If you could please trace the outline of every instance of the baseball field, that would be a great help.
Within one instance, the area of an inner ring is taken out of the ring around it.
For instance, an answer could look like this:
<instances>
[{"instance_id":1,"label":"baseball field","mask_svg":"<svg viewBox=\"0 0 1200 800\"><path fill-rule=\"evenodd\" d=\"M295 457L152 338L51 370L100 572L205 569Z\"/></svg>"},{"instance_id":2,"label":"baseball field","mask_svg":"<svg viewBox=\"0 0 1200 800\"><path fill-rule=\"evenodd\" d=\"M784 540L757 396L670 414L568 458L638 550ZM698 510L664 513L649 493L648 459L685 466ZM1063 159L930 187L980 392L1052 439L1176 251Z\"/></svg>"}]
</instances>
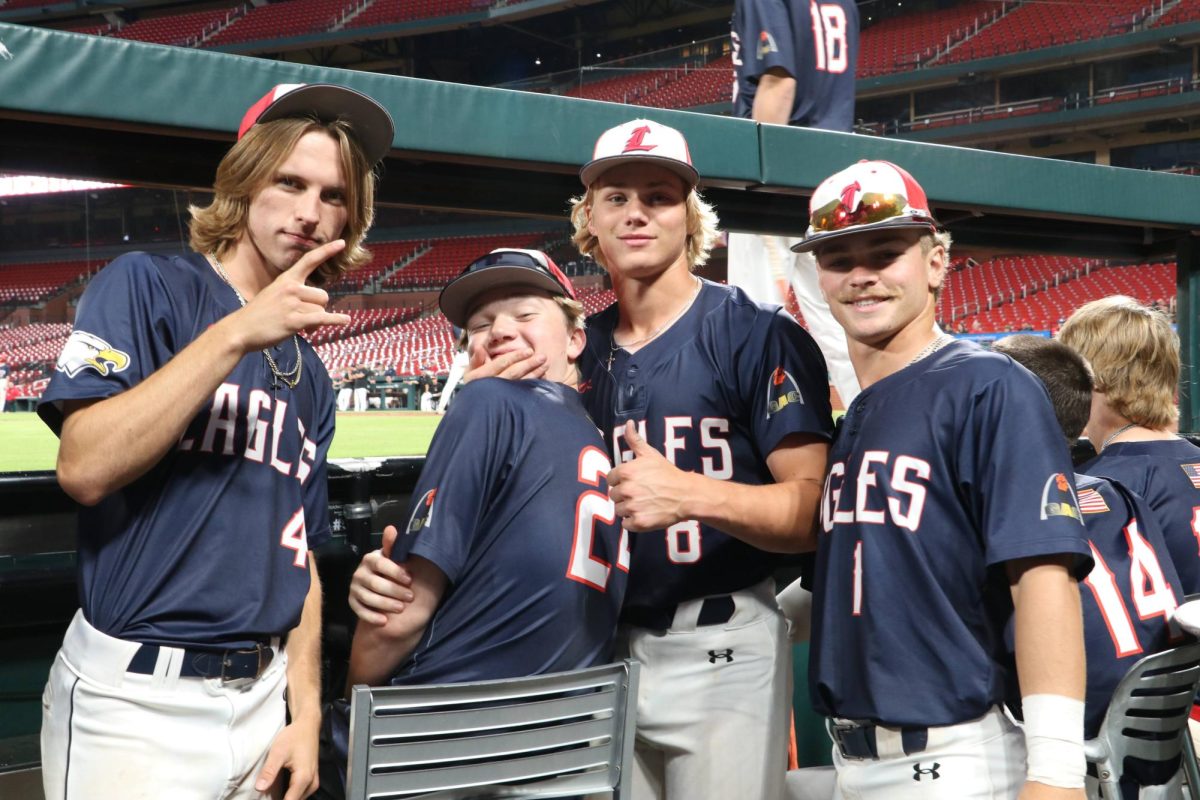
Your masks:
<instances>
[{"instance_id":1,"label":"baseball field","mask_svg":"<svg viewBox=\"0 0 1200 800\"><path fill-rule=\"evenodd\" d=\"M400 411L392 412L369 411L358 413L339 413L337 419L337 428L330 454L332 458L411 455L424 454L440 419L436 414ZM0 473L17 471L50 470L54 468L57 439L33 412L0 413Z\"/></svg>"}]
</instances>

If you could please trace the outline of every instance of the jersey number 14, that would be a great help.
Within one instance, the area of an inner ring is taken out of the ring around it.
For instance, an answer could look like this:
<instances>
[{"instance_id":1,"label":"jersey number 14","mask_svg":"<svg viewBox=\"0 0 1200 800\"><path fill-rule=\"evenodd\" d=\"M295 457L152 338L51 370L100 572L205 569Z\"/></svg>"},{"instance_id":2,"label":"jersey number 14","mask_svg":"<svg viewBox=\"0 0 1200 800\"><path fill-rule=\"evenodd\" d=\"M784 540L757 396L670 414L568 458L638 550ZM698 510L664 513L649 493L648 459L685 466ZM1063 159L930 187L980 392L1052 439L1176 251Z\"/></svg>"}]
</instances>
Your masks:
<instances>
[{"instance_id":1,"label":"jersey number 14","mask_svg":"<svg viewBox=\"0 0 1200 800\"><path fill-rule=\"evenodd\" d=\"M1167 625L1177 606L1176 598L1162 571L1155 551L1140 533L1135 518L1124 529L1129 549L1131 601L1140 619L1146 620L1160 615ZM1108 628L1118 659L1141 653L1143 649L1133 625L1128 608L1113 573L1095 545L1089 541L1094 561L1094 567L1084 582L1091 590Z\"/></svg>"}]
</instances>

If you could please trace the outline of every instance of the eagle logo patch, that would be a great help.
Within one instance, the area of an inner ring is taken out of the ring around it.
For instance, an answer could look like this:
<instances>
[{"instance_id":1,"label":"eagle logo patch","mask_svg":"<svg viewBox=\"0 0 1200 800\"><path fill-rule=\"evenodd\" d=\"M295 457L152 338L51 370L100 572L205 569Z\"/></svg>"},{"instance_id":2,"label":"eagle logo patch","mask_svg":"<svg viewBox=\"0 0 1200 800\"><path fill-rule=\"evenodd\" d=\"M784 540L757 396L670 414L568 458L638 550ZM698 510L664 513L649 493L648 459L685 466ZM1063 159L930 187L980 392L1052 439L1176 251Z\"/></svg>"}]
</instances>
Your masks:
<instances>
[{"instance_id":1,"label":"eagle logo patch","mask_svg":"<svg viewBox=\"0 0 1200 800\"><path fill-rule=\"evenodd\" d=\"M93 369L102 376L124 371L132 361L126 352L118 350L100 337L82 330L76 330L71 333L60 355L55 368L73 378L85 369Z\"/></svg>"}]
</instances>

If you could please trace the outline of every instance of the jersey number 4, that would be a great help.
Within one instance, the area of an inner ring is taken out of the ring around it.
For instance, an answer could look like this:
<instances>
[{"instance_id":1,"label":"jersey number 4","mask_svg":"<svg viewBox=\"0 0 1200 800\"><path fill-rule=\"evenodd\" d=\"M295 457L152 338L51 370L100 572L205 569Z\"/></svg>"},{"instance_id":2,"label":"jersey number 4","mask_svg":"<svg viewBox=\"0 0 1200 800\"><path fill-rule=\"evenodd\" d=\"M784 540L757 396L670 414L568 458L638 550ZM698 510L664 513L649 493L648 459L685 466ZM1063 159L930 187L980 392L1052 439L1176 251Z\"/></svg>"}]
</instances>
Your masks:
<instances>
[{"instance_id":1,"label":"jersey number 4","mask_svg":"<svg viewBox=\"0 0 1200 800\"><path fill-rule=\"evenodd\" d=\"M1140 619L1144 620L1160 616L1167 625L1177 606L1175 595L1165 578L1154 550L1138 530L1137 521L1132 519L1124 530L1129 549L1131 600ZM1118 659L1141 653L1143 649L1133 625L1126 602L1121 593L1113 573L1095 545L1090 543L1095 566L1084 582L1091 590L1108 628Z\"/></svg>"},{"instance_id":2,"label":"jersey number 4","mask_svg":"<svg viewBox=\"0 0 1200 800\"><path fill-rule=\"evenodd\" d=\"M573 548L566 576L599 591L605 591L611 574L612 565L594 554L597 524L613 525L616 521L614 503L606 493L599 491L600 481L611 469L611 463L607 455L598 448L588 446L581 451L578 466L578 481L592 488L580 493L576 507ZM628 573L630 560L628 533L622 527L619 540L616 567Z\"/></svg>"}]
</instances>

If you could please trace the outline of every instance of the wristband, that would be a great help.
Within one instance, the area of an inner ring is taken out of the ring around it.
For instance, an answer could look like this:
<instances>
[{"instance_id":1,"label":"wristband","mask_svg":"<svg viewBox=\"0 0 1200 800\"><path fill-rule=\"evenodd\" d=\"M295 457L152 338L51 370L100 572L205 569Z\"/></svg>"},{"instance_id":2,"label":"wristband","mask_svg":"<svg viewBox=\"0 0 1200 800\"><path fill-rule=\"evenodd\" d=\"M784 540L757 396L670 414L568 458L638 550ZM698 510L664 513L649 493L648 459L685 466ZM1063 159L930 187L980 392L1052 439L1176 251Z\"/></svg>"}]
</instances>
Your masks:
<instances>
[{"instance_id":1,"label":"wristband","mask_svg":"<svg viewBox=\"0 0 1200 800\"><path fill-rule=\"evenodd\" d=\"M1086 771L1086 761L1083 744L1084 701L1054 694L1036 694L1022 698L1027 759L1027 780L1065 789L1083 788Z\"/></svg>"}]
</instances>

